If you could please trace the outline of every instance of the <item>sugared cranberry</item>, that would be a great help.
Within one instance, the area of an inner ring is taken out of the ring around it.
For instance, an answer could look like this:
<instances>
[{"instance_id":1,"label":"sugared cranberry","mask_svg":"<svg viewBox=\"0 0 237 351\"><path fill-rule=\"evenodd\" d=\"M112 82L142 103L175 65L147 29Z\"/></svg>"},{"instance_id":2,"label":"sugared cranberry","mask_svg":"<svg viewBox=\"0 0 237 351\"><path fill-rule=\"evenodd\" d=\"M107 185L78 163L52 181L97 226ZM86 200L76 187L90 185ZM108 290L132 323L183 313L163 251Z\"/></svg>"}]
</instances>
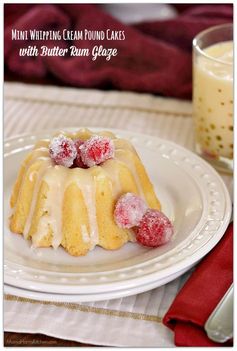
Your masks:
<instances>
[{"instance_id":1,"label":"sugared cranberry","mask_svg":"<svg viewBox=\"0 0 237 351\"><path fill-rule=\"evenodd\" d=\"M77 155L77 151L75 146L73 140L61 134L60 135L52 139L52 140L49 146L49 152L51 157L57 165L61 165L65 167L68 167L72 166L73 162Z\"/></svg>"},{"instance_id":2,"label":"sugared cranberry","mask_svg":"<svg viewBox=\"0 0 237 351\"><path fill-rule=\"evenodd\" d=\"M132 193L125 193L127 194L121 196L117 202L115 208L114 215L115 221L118 226L122 228L131 228L138 225L147 209L147 206L145 202L138 196Z\"/></svg>"},{"instance_id":3,"label":"sugared cranberry","mask_svg":"<svg viewBox=\"0 0 237 351\"><path fill-rule=\"evenodd\" d=\"M138 226L135 231L137 241L141 244L145 246L152 247L157 247L161 245L166 244L171 238L173 234L173 227L169 219L161 212L157 210L152 209L148 209L144 215Z\"/></svg>"},{"instance_id":4,"label":"sugared cranberry","mask_svg":"<svg viewBox=\"0 0 237 351\"><path fill-rule=\"evenodd\" d=\"M73 166L76 167L83 168L87 168L87 167L83 162L81 158L81 153L80 146L84 144L84 143L85 142L80 139L76 139L75 141L74 139L74 144L76 148L77 152L77 155L74 161Z\"/></svg>"},{"instance_id":5,"label":"sugared cranberry","mask_svg":"<svg viewBox=\"0 0 237 351\"><path fill-rule=\"evenodd\" d=\"M96 136L92 136L91 138L86 141L79 147L81 152L81 157L82 161L86 166L91 167L98 165L107 160L114 157L114 145L111 139L107 138L108 137Z\"/></svg>"}]
</instances>

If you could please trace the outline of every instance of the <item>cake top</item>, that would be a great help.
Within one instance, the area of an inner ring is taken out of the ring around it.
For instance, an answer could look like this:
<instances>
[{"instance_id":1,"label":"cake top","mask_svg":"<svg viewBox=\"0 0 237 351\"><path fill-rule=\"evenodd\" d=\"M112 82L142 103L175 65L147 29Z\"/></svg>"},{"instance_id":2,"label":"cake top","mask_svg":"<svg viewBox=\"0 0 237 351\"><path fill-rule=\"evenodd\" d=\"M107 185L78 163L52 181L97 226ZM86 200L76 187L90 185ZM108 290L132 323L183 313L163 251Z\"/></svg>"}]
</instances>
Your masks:
<instances>
[{"instance_id":1,"label":"cake top","mask_svg":"<svg viewBox=\"0 0 237 351\"><path fill-rule=\"evenodd\" d=\"M68 168L72 167L87 168L102 164L105 161L114 157L115 148L112 139L106 136L100 135L92 135L87 139L85 140L79 137L74 139L64 134L60 133L59 135L54 137L50 142L49 147L49 151L51 159L57 164ZM88 133L86 129L84 133Z\"/></svg>"}]
</instances>

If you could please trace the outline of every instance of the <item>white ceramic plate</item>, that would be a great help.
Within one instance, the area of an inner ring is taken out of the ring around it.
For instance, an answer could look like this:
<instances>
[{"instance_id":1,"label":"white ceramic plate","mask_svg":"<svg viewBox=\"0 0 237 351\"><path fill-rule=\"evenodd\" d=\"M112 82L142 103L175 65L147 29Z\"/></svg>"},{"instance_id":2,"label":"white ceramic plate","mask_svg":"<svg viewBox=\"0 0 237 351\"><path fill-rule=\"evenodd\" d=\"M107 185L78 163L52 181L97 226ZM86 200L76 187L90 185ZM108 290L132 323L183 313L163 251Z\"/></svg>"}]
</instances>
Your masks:
<instances>
[{"instance_id":1,"label":"white ceramic plate","mask_svg":"<svg viewBox=\"0 0 237 351\"><path fill-rule=\"evenodd\" d=\"M81 302L102 301L124 297L125 297L145 292L163 285L168 283L181 275L187 271L187 269L191 269L191 266L181 271L166 277L157 281L152 282L141 286L135 285L134 287L108 292L96 293L76 294L64 294L46 293L38 291L24 289L5 284L4 287L4 293L26 298L43 301L62 302L71 302L76 303Z\"/></svg>"},{"instance_id":2,"label":"white ceramic plate","mask_svg":"<svg viewBox=\"0 0 237 351\"><path fill-rule=\"evenodd\" d=\"M87 301L90 294L92 300L110 298L120 293L125 294L141 292L161 285L175 278L186 271L212 249L222 237L229 222L231 211L231 204L228 191L222 180L215 170L200 158L184 148L171 142L154 137L122 131L114 130L117 135L131 140L138 152L148 172L163 206L163 210L174 223L175 233L173 240L166 245L155 249L144 248L134 243L129 243L119 250L113 251L107 251L98 247L85 257L71 257L61 248L54 250L52 248L31 250L30 243L26 241L19 235L13 234L8 230L9 202L10 192L18 171L20 163L37 139L49 136L49 133L23 136L7 140L5 144L4 179L5 201L4 207L5 211L4 262L4 278L7 285L25 290L56 294L77 295L78 301Z\"/></svg>"}]
</instances>

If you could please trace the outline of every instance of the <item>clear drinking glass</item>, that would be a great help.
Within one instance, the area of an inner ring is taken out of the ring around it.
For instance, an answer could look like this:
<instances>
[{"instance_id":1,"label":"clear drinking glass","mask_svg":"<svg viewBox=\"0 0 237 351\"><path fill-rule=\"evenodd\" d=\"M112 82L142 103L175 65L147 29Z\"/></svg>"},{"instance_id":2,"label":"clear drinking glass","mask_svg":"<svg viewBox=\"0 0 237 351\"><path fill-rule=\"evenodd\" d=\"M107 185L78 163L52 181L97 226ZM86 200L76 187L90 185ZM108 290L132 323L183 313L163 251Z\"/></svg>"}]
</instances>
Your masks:
<instances>
[{"instance_id":1,"label":"clear drinking glass","mask_svg":"<svg viewBox=\"0 0 237 351\"><path fill-rule=\"evenodd\" d=\"M224 25L216 26L208 29L198 34L193 41L193 111L195 128L196 146L197 153L207 160L217 169L231 173L233 170L233 28L232 24L226 24Z\"/></svg>"}]
</instances>

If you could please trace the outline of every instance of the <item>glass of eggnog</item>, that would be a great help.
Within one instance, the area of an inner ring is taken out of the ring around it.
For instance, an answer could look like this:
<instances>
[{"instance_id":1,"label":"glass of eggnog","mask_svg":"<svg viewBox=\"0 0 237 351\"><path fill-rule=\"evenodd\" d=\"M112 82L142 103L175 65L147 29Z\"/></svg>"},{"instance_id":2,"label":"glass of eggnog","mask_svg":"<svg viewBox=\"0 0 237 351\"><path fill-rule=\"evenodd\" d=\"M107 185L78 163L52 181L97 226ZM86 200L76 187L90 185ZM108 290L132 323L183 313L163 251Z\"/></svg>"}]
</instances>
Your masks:
<instances>
[{"instance_id":1,"label":"glass of eggnog","mask_svg":"<svg viewBox=\"0 0 237 351\"><path fill-rule=\"evenodd\" d=\"M233 169L233 28L232 24L226 24L209 28L196 36L193 41L193 110L195 129L196 152L210 162L216 168L221 171L225 171L231 173Z\"/></svg>"}]
</instances>

